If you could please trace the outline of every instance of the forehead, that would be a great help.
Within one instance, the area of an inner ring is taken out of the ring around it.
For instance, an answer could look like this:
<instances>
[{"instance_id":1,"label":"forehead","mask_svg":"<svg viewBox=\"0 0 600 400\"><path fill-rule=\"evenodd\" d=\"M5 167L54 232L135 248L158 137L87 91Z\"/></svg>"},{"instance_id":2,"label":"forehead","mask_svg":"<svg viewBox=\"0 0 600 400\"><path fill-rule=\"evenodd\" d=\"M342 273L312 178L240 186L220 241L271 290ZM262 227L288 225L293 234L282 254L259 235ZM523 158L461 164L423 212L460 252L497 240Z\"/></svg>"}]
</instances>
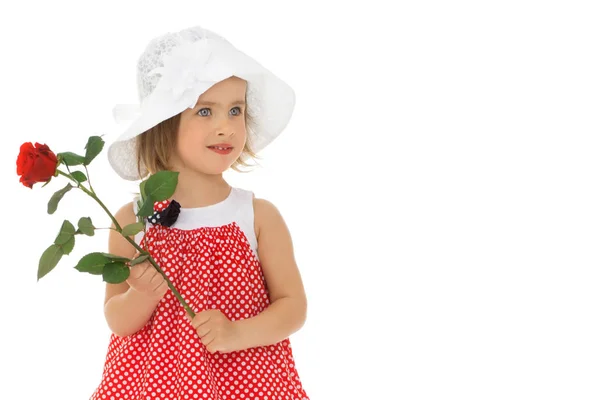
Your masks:
<instances>
[{"instance_id":1,"label":"forehead","mask_svg":"<svg viewBox=\"0 0 600 400\"><path fill-rule=\"evenodd\" d=\"M220 104L227 105L235 103L244 103L246 91L246 81L236 77L231 77L215 84L198 97L197 104Z\"/></svg>"}]
</instances>

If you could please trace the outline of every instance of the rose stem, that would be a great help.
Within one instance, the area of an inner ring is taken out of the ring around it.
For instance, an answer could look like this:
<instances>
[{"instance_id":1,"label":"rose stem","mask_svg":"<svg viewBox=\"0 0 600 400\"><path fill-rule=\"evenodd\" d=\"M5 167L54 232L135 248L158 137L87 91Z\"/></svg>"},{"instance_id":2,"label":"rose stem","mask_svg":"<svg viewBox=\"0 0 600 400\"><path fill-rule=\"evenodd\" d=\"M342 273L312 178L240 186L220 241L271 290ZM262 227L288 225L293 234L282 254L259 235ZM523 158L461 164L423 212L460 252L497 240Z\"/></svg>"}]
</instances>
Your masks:
<instances>
[{"instance_id":1,"label":"rose stem","mask_svg":"<svg viewBox=\"0 0 600 400\"><path fill-rule=\"evenodd\" d=\"M172 292L180 302L188 314L193 318L196 316L194 312L185 301L181 295L152 257L151 256L147 259L162 276L163 276ZM104 210L109 216L113 222L118 232L122 234L122 228L107 208L97 196L82 185L80 185L78 181L68 174L67 174L60 170L57 170L58 173L68 178L77 183L79 188L95 200ZM133 240L130 237L121 235L130 243L142 254L148 252L143 249Z\"/></svg>"}]
</instances>

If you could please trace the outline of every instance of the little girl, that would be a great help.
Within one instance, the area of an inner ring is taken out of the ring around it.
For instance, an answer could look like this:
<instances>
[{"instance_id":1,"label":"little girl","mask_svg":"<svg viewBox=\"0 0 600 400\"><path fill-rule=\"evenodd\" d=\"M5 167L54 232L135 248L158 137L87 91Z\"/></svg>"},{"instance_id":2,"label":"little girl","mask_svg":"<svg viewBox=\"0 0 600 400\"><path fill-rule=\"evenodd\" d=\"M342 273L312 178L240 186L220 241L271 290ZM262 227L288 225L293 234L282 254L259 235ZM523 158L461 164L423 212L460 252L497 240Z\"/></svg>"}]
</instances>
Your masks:
<instances>
[{"instance_id":1,"label":"little girl","mask_svg":"<svg viewBox=\"0 0 600 400\"><path fill-rule=\"evenodd\" d=\"M137 67L138 89L141 106L133 115L135 119L128 128L108 149L109 162L118 175L127 180L139 180L162 170L178 171L178 184L170 200L154 203L154 215L146 219L146 231L135 236L134 240L150 253L196 315L192 320L159 274L148 261L131 267L131 275L124 283L106 285L105 317L112 332L101 381L90 399L148 400L153 399L232 399L307 400L294 361L289 336L300 329L305 322L307 303L302 281L294 257L291 238L285 223L275 206L266 200L255 198L251 191L229 186L221 174L231 167L236 169L277 137L289 122L295 103L294 92L289 86L220 36L198 26L152 39L139 59ZM110 230L109 253L133 259L138 254L133 246L115 231ZM114 215L121 226L136 222L137 202L135 198ZM115 108L115 117L119 119L132 110L122 105Z\"/></svg>"}]
</instances>

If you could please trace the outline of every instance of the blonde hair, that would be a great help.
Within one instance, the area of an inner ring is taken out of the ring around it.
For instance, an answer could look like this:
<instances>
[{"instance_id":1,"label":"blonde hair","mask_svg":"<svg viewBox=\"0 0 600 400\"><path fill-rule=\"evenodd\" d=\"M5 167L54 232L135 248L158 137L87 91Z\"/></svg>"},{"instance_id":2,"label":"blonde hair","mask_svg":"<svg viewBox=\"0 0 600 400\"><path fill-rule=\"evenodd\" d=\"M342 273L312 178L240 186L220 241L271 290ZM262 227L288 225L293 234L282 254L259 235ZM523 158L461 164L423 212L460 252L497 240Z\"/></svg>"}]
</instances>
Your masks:
<instances>
[{"instance_id":1,"label":"blonde hair","mask_svg":"<svg viewBox=\"0 0 600 400\"><path fill-rule=\"evenodd\" d=\"M177 136L181 117L181 112L144 132L136 137L136 155L138 174L142 180L146 177L141 174L142 166L145 167L149 175L161 171L170 169L170 158L176 147ZM254 132L254 120L246 108L245 115L245 120L247 132L247 139L241 154L239 158L232 164L231 168L238 172L250 172L240 170L239 166L250 167L252 166L246 162L250 160L256 161L260 158L251 149L251 133Z\"/></svg>"}]
</instances>

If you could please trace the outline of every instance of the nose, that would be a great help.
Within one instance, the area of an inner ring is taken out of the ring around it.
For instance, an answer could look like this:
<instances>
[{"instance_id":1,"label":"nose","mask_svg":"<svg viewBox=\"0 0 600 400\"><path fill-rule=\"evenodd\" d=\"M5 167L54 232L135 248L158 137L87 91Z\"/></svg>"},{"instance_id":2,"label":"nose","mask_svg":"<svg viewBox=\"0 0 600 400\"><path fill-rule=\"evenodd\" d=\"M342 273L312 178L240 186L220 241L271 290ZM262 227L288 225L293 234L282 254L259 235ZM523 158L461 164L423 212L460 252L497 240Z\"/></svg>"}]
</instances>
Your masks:
<instances>
[{"instance_id":1,"label":"nose","mask_svg":"<svg viewBox=\"0 0 600 400\"><path fill-rule=\"evenodd\" d=\"M228 137L234 134L234 129L233 124L228 115L219 115L215 116L214 120L215 126L214 124L215 131L219 137Z\"/></svg>"},{"instance_id":2,"label":"nose","mask_svg":"<svg viewBox=\"0 0 600 400\"><path fill-rule=\"evenodd\" d=\"M228 118L220 118L218 122L216 127L217 133L217 135L222 137L224 136L226 137L231 136L235 133L234 132L233 124L231 124Z\"/></svg>"}]
</instances>

